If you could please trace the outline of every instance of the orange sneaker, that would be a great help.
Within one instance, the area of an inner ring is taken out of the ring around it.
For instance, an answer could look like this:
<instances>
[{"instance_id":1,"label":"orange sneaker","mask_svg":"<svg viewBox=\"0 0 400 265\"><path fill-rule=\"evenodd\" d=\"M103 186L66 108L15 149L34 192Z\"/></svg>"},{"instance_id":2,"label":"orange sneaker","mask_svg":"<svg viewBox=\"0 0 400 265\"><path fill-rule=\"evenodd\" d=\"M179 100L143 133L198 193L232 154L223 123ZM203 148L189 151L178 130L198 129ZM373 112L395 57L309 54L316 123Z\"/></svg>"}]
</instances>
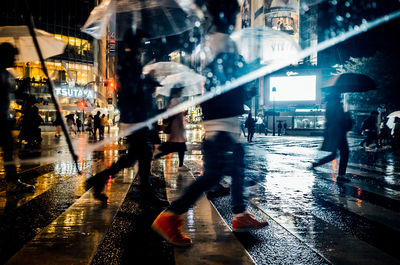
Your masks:
<instances>
[{"instance_id":1,"label":"orange sneaker","mask_svg":"<svg viewBox=\"0 0 400 265\"><path fill-rule=\"evenodd\" d=\"M254 229L260 229L268 225L268 222L264 221L258 221L253 215L246 211L246 212L240 214L234 215L234 217L232 223L232 228L234 232L245 232Z\"/></svg>"},{"instance_id":2,"label":"orange sneaker","mask_svg":"<svg viewBox=\"0 0 400 265\"><path fill-rule=\"evenodd\" d=\"M167 241L171 244L177 246L183 246L183 247L192 245L192 239L182 234L181 228L183 221L181 217L169 211L162 211L155 220L152 225L152 229L160 235Z\"/></svg>"}]
</instances>

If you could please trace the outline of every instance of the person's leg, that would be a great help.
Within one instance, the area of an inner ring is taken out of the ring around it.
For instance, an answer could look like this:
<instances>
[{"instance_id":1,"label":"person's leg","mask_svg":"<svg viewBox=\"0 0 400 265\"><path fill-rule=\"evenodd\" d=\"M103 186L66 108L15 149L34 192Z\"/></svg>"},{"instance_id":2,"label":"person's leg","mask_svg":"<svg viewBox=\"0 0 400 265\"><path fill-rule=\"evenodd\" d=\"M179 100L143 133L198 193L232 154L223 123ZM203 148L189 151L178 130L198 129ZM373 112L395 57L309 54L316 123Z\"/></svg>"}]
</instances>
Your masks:
<instances>
[{"instance_id":1,"label":"person's leg","mask_svg":"<svg viewBox=\"0 0 400 265\"><path fill-rule=\"evenodd\" d=\"M221 169L223 168L223 162L226 150L226 145L222 144L218 139L214 140L206 140L203 142L204 166L204 174L198 178L187 187L182 195L176 200L172 202L168 210L174 213L179 215L185 213L203 194L203 192L207 191L213 187L213 186L218 184L222 177Z\"/></svg>"},{"instance_id":2,"label":"person's leg","mask_svg":"<svg viewBox=\"0 0 400 265\"><path fill-rule=\"evenodd\" d=\"M134 145L135 141L135 137L137 133L128 136L128 153L122 156L114 163L108 168L98 173L87 180L87 184L90 186L93 186L93 191L95 198L104 202L107 202L108 197L102 192L108 179L110 177L114 178L115 174L116 174L122 169L132 166L138 159L138 152L139 148Z\"/></svg>"},{"instance_id":3,"label":"person's leg","mask_svg":"<svg viewBox=\"0 0 400 265\"><path fill-rule=\"evenodd\" d=\"M25 183L21 182L18 177L15 164L9 164L4 166L6 176L7 188L7 193L22 192L30 192L34 190L35 186ZM13 155L14 149L13 142L14 140L11 133L11 129L9 126L8 121L1 121L0 124L2 128L0 131L0 146L3 150L3 159L5 163L13 161Z\"/></svg>"},{"instance_id":4,"label":"person's leg","mask_svg":"<svg viewBox=\"0 0 400 265\"><path fill-rule=\"evenodd\" d=\"M337 151L333 152L329 155L328 155L317 161L312 164L313 167L317 167L321 165L325 164L335 159L336 157L336 152Z\"/></svg>"},{"instance_id":5,"label":"person's leg","mask_svg":"<svg viewBox=\"0 0 400 265\"><path fill-rule=\"evenodd\" d=\"M244 150L241 144L237 143L232 143L228 145L233 146L231 159L227 160L228 167L230 168L232 181L231 187L232 209L232 213L237 214L244 212L246 209L247 204L247 200L244 195L244 177L245 179L244 172L245 165L244 162Z\"/></svg>"}]
</instances>

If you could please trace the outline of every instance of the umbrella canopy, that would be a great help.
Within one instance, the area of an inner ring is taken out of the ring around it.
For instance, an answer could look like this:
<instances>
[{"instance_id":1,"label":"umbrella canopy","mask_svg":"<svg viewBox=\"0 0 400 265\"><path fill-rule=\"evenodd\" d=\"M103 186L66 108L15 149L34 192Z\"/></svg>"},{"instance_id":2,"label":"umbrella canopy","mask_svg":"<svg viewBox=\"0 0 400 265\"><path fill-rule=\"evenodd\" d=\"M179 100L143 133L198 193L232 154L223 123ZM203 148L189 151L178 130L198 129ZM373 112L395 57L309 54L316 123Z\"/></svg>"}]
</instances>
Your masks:
<instances>
[{"instance_id":1,"label":"umbrella canopy","mask_svg":"<svg viewBox=\"0 0 400 265\"><path fill-rule=\"evenodd\" d=\"M184 72L189 72L192 70L187 66L179 63L173 62L158 62L156 63L155 63L144 66L143 71L144 74L148 74L149 72L153 71L153 77L157 79L159 81L161 81L168 76L174 74L176 74Z\"/></svg>"},{"instance_id":2,"label":"umbrella canopy","mask_svg":"<svg viewBox=\"0 0 400 265\"><path fill-rule=\"evenodd\" d=\"M16 62L21 62L40 61L31 36L29 30L27 26L5 26L0 28L0 43L5 42L9 42L20 51L16 58ZM62 54L67 44L61 41L57 39L51 34L42 30L35 29L36 34L44 59L57 55Z\"/></svg>"},{"instance_id":3,"label":"umbrella canopy","mask_svg":"<svg viewBox=\"0 0 400 265\"><path fill-rule=\"evenodd\" d=\"M203 85L205 81L205 77L201 75L194 72L184 72L181 73L170 75L165 78L161 82L162 87L157 87L156 93L166 96L170 96L171 89L178 84L184 87L183 96L192 96L201 94L202 92Z\"/></svg>"},{"instance_id":4,"label":"umbrella canopy","mask_svg":"<svg viewBox=\"0 0 400 265\"><path fill-rule=\"evenodd\" d=\"M104 0L101 4L93 9L89 17L83 27L82 31L98 39L102 38L113 14L122 13L131 14L131 18L121 22L123 23L130 23L129 27L139 28L148 34L150 39L169 36L179 34L194 27L194 25L190 20L184 10L173 0Z\"/></svg>"},{"instance_id":5,"label":"umbrella canopy","mask_svg":"<svg viewBox=\"0 0 400 265\"><path fill-rule=\"evenodd\" d=\"M331 92L345 93L358 92L364 92L377 89L376 84L371 78L363 74L355 73L343 73L334 76L327 80L327 81L322 87L323 90Z\"/></svg>"},{"instance_id":6,"label":"umbrella canopy","mask_svg":"<svg viewBox=\"0 0 400 265\"><path fill-rule=\"evenodd\" d=\"M259 27L248 27L232 33L231 37L235 42L238 48L238 52L242 55L247 62L251 62L257 59L260 59L261 64L267 64L277 60L295 58L295 55L301 50L296 40L286 33L279 30L275 30L267 27L257 28Z\"/></svg>"},{"instance_id":7,"label":"umbrella canopy","mask_svg":"<svg viewBox=\"0 0 400 265\"><path fill-rule=\"evenodd\" d=\"M387 116L388 120L386 124L387 124L387 125L390 129L394 129L393 128L395 124L394 121L395 117L399 117L400 119L400 111L397 111L393 112Z\"/></svg>"}]
</instances>

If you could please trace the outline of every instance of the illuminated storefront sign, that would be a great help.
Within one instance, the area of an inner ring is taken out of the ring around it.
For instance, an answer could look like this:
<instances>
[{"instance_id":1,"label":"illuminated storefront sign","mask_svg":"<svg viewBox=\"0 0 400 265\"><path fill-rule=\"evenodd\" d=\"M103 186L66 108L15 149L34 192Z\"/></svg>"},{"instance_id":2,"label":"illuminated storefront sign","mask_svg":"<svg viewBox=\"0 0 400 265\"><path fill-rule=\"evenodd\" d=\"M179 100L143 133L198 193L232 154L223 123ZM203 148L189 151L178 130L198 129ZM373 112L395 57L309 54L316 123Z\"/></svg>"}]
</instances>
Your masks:
<instances>
[{"instance_id":1,"label":"illuminated storefront sign","mask_svg":"<svg viewBox=\"0 0 400 265\"><path fill-rule=\"evenodd\" d=\"M91 99L95 99L96 97L95 92L92 90L87 89L69 88L55 88L55 94L58 96L65 97L80 98Z\"/></svg>"}]
</instances>

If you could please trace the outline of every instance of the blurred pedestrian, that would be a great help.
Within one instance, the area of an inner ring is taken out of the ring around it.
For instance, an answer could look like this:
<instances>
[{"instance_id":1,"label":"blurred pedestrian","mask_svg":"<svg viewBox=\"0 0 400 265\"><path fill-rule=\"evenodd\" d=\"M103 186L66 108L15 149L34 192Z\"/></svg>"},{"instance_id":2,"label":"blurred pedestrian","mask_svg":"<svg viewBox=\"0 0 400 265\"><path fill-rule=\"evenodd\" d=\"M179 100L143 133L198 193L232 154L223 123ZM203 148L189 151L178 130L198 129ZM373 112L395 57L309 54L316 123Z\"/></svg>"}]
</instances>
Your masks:
<instances>
[{"instance_id":1,"label":"blurred pedestrian","mask_svg":"<svg viewBox=\"0 0 400 265\"><path fill-rule=\"evenodd\" d=\"M56 118L54 124L56 128L54 129L56 129L55 136L56 138L61 136L62 123L63 121L62 122L62 117L56 113Z\"/></svg>"},{"instance_id":2,"label":"blurred pedestrian","mask_svg":"<svg viewBox=\"0 0 400 265\"><path fill-rule=\"evenodd\" d=\"M360 144L363 148L365 143L366 147L366 150L370 149L370 145L374 142L375 142L376 146L379 147L378 138L378 131L377 122L378 114L380 114L376 111L372 111L369 117L363 122L361 130L366 136L366 137Z\"/></svg>"},{"instance_id":3,"label":"blurred pedestrian","mask_svg":"<svg viewBox=\"0 0 400 265\"><path fill-rule=\"evenodd\" d=\"M248 142L252 142L253 137L255 132L255 125L256 123L254 119L253 120L252 115L250 112L245 122L245 127L246 127L248 132L247 137Z\"/></svg>"},{"instance_id":4,"label":"blurred pedestrian","mask_svg":"<svg viewBox=\"0 0 400 265\"><path fill-rule=\"evenodd\" d=\"M395 150L399 150L400 148L400 119L399 117L395 117L394 120L394 126L392 130L392 148Z\"/></svg>"},{"instance_id":5,"label":"blurred pedestrian","mask_svg":"<svg viewBox=\"0 0 400 265\"><path fill-rule=\"evenodd\" d=\"M251 229L258 229L266 226L267 222L258 221L250 213L246 211L247 201L244 194L244 149L239 142L240 132L240 122L239 118L244 112L243 106L245 99L245 86L240 86L205 102L201 104L203 115L203 123L205 131L205 139L203 143L204 173L188 186L180 197L173 201L170 206L157 217L152 225L153 230L165 238L169 243L179 246L189 246L193 243L190 238L182 234L181 229L183 222L181 215L188 211L204 193L217 185L223 177L223 172L230 171L232 181L231 185L232 209L234 215L232 225L233 231L241 231ZM244 73L245 62L242 57L237 54L236 46L229 36L230 32L233 31L239 6L236 0L215 0L205 2L213 21L215 31L206 36L207 40L216 45L210 45L214 51L215 56L210 58L204 73L207 78L205 87L207 91L234 79ZM226 167L230 168L225 171Z\"/></svg>"},{"instance_id":6,"label":"blurred pedestrian","mask_svg":"<svg viewBox=\"0 0 400 265\"><path fill-rule=\"evenodd\" d=\"M379 146L384 146L390 144L391 136L391 131L387 124L388 118L384 117L380 125L380 131L378 137Z\"/></svg>"},{"instance_id":7,"label":"blurred pedestrian","mask_svg":"<svg viewBox=\"0 0 400 265\"><path fill-rule=\"evenodd\" d=\"M12 129L9 118L9 108L10 100L9 93L15 91L15 83L6 68L14 66L15 61L15 57L18 53L17 49L9 43L2 43L0 46L0 124L1 128L0 133L0 146L3 151L3 157L4 163L8 163L13 161L14 140L11 133L11 129ZM7 195L20 192L29 192L34 191L35 187L21 181L18 177L15 164L5 164L4 166L6 182L7 184Z\"/></svg>"},{"instance_id":8,"label":"blurred pedestrian","mask_svg":"<svg viewBox=\"0 0 400 265\"><path fill-rule=\"evenodd\" d=\"M278 128L277 133L278 131L278 136L281 136L282 134L282 132L283 126L281 121L278 121L277 130Z\"/></svg>"},{"instance_id":9,"label":"blurred pedestrian","mask_svg":"<svg viewBox=\"0 0 400 265\"><path fill-rule=\"evenodd\" d=\"M101 118L100 119L100 124L99 135L100 139L104 139L105 126L106 127L108 123L108 121L106 117L105 114L102 114Z\"/></svg>"},{"instance_id":10,"label":"blurred pedestrian","mask_svg":"<svg viewBox=\"0 0 400 265\"><path fill-rule=\"evenodd\" d=\"M118 67L118 77L120 85L118 92L118 107L120 111L120 123L132 126L138 123L145 121L153 115L154 108L152 95L159 83L147 75L142 75L141 53L143 45L143 39L146 35L141 31L137 29L135 33L131 27L125 34L123 43L121 41L121 55ZM104 186L110 176L114 178L117 173L122 169L132 166L138 161L139 165L138 173L140 181L140 188L143 193L146 200L160 206L167 206L169 203L156 195L153 190L150 178L151 174L152 146L148 128L144 128L133 132L127 136L128 152L120 158L108 168L98 173L94 176L88 179L87 183L93 186L94 197L103 202L107 202L108 198L103 192Z\"/></svg>"},{"instance_id":11,"label":"blurred pedestrian","mask_svg":"<svg viewBox=\"0 0 400 265\"><path fill-rule=\"evenodd\" d=\"M187 150L186 143L185 117L185 112L181 112L169 118L170 128L170 132L167 136L167 142L161 144L159 148L161 152L155 155L153 159L157 159L163 156L175 152L179 153L178 154L179 163L178 167L178 171L187 171L191 170L184 164L184 159L185 151ZM179 84L171 89L170 100L167 109L172 108L180 103L183 93L184 87Z\"/></svg>"},{"instance_id":12,"label":"blurred pedestrian","mask_svg":"<svg viewBox=\"0 0 400 265\"><path fill-rule=\"evenodd\" d=\"M87 130L89 133L89 137L93 137L94 136L94 132L93 128L94 124L94 119L92 115L89 115L87 121Z\"/></svg>"},{"instance_id":13,"label":"blurred pedestrian","mask_svg":"<svg viewBox=\"0 0 400 265\"><path fill-rule=\"evenodd\" d=\"M312 164L312 168L318 167L335 159L337 155L337 149L340 153L339 172L338 173L337 181L349 181L345 177L349 154L349 149L347 139L347 132L351 129L352 123L351 119L348 114L344 112L339 93L332 93L327 96L327 102L325 116L326 123L325 125L324 138L321 150L331 152L331 154L313 163Z\"/></svg>"},{"instance_id":14,"label":"blurred pedestrian","mask_svg":"<svg viewBox=\"0 0 400 265\"><path fill-rule=\"evenodd\" d=\"M244 121L241 120L240 122L241 132L245 138L247 138L246 133L245 121L243 120Z\"/></svg>"},{"instance_id":15,"label":"blurred pedestrian","mask_svg":"<svg viewBox=\"0 0 400 265\"><path fill-rule=\"evenodd\" d=\"M98 129L100 132L101 123L101 119L100 115L101 115L100 111L97 111L96 115L93 118L93 136L94 140L97 140L97 133Z\"/></svg>"},{"instance_id":16,"label":"blurred pedestrian","mask_svg":"<svg viewBox=\"0 0 400 265\"><path fill-rule=\"evenodd\" d=\"M21 118L20 127L20 132L18 138L22 143L23 140L27 142L27 147L32 148L39 147L42 141L40 125L42 125L44 122L39 113L39 108L35 105L37 101L34 95L29 95L23 105L23 109L22 111L23 115Z\"/></svg>"},{"instance_id":17,"label":"blurred pedestrian","mask_svg":"<svg viewBox=\"0 0 400 265\"><path fill-rule=\"evenodd\" d=\"M283 126L283 135L287 135L287 125L286 121L284 121Z\"/></svg>"},{"instance_id":18,"label":"blurred pedestrian","mask_svg":"<svg viewBox=\"0 0 400 265\"><path fill-rule=\"evenodd\" d=\"M74 116L75 116L74 114L70 114L66 116L66 121L69 134L75 133L74 134L76 135L77 133L76 129L76 125Z\"/></svg>"},{"instance_id":19,"label":"blurred pedestrian","mask_svg":"<svg viewBox=\"0 0 400 265\"><path fill-rule=\"evenodd\" d=\"M76 122L77 131L80 132L81 132L82 125L82 121L80 120L79 116L77 117L75 122Z\"/></svg>"}]
</instances>

